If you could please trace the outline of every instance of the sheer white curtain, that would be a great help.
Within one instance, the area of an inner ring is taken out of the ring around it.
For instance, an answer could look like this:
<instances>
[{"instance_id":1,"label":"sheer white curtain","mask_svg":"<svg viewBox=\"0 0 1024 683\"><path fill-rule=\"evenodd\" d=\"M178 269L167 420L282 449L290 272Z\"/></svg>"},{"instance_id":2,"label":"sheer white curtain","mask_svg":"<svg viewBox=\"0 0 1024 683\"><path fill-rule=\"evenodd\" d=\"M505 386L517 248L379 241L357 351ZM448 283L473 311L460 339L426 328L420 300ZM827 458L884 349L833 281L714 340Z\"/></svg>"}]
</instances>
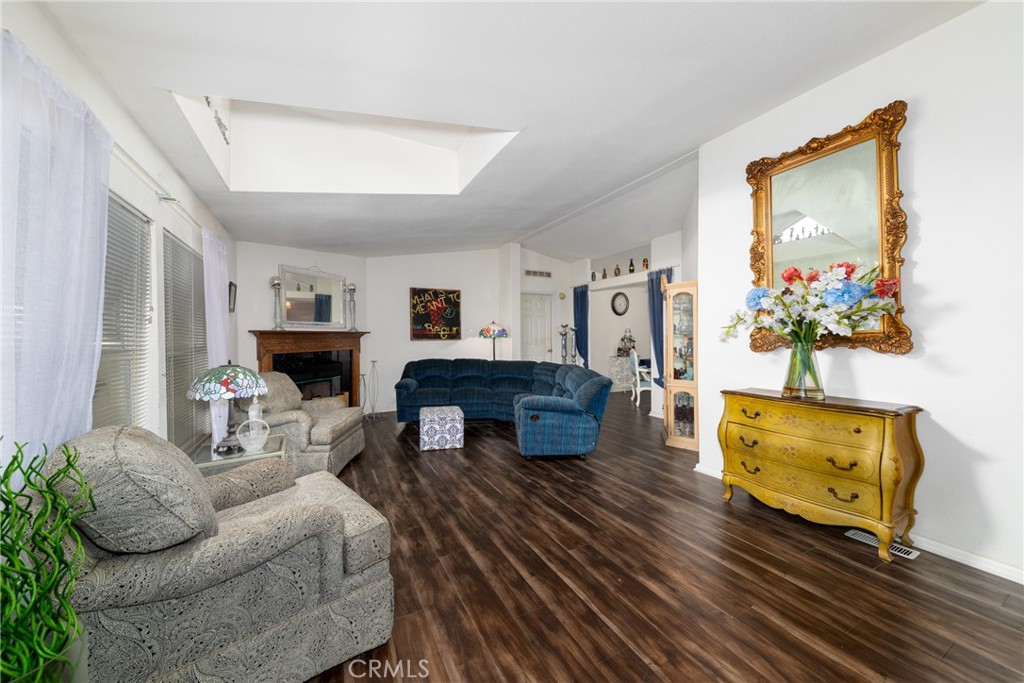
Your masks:
<instances>
[{"instance_id":1,"label":"sheer white curtain","mask_svg":"<svg viewBox=\"0 0 1024 683\"><path fill-rule=\"evenodd\" d=\"M28 443L27 456L40 452L44 444L50 450L91 427L93 394L101 348L103 282L105 258L109 163L113 140L83 101L64 88L49 69L32 56L22 42L4 29L2 36L2 181L0 259L0 428L0 452L5 462L14 450L14 442Z\"/></svg>"},{"instance_id":2,"label":"sheer white curtain","mask_svg":"<svg viewBox=\"0 0 1024 683\"><path fill-rule=\"evenodd\" d=\"M209 367L215 367L228 362L229 334L228 288L229 278L226 248L205 226L202 230L203 242L203 260L207 350ZM216 444L226 436L227 428L228 405L226 401L214 401L210 403L211 417L211 443Z\"/></svg>"}]
</instances>

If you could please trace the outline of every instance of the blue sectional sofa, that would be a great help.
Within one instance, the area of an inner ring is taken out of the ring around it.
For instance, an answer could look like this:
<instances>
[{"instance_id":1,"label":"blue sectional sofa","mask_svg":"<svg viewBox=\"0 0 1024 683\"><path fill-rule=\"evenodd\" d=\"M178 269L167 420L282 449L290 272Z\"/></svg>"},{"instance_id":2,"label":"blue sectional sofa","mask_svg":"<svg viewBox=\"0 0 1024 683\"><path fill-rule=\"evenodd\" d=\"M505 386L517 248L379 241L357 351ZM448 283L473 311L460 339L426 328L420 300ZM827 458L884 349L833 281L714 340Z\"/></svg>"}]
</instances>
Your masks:
<instances>
[{"instance_id":1,"label":"blue sectional sofa","mask_svg":"<svg viewBox=\"0 0 1024 683\"><path fill-rule=\"evenodd\" d=\"M612 383L610 379L590 370L576 366L534 361L493 361L478 359L426 359L407 362L400 381L395 385L398 422L416 422L422 407L448 405L460 406L466 419L494 419L515 423L521 454L525 456L584 455L594 450Z\"/></svg>"}]
</instances>

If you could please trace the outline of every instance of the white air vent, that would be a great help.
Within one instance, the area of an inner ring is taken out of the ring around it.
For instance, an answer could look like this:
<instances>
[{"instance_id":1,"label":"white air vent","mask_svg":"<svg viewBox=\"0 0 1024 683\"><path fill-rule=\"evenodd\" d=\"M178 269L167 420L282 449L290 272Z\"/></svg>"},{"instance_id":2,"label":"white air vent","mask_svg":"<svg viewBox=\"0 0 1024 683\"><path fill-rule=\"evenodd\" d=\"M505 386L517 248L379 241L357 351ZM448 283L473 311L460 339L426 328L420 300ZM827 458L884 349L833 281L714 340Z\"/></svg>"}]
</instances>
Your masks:
<instances>
[{"instance_id":1,"label":"white air vent","mask_svg":"<svg viewBox=\"0 0 1024 683\"><path fill-rule=\"evenodd\" d=\"M846 536L878 548L879 542L876 536L859 530L852 529L845 532ZM889 546L890 553L909 559L914 559L920 555L919 551L894 543Z\"/></svg>"},{"instance_id":2,"label":"white air vent","mask_svg":"<svg viewBox=\"0 0 1024 683\"><path fill-rule=\"evenodd\" d=\"M529 277L536 277L551 278L552 276L551 272L547 271L525 270L525 275Z\"/></svg>"}]
</instances>

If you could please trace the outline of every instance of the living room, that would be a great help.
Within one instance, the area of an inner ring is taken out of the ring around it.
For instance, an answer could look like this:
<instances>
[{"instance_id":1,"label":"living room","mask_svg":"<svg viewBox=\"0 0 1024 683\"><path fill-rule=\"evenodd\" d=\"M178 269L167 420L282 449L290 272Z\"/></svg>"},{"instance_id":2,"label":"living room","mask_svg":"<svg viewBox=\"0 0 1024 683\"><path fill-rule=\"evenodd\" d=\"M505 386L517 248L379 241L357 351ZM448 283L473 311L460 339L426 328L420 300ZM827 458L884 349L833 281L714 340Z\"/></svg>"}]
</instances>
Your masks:
<instances>
[{"instance_id":1,"label":"living room","mask_svg":"<svg viewBox=\"0 0 1024 683\"><path fill-rule=\"evenodd\" d=\"M908 101L907 123L900 134L899 177L908 224L902 271L903 318L912 332L913 349L905 355L835 347L818 353L828 394L922 407L916 430L926 463L916 496L915 548L1019 584L1024 570L1022 480L1021 352L1022 148L1021 6L1017 2L945 5L907 34L858 34L864 53L833 58L828 75L776 73L749 94L747 109L722 111L719 129L690 148L665 149L660 163L636 169L632 177L550 208L547 221L522 224L519 239L500 239L478 248L430 250L430 233L404 250L369 248L339 230L328 246L314 246L300 224L280 225L277 235L260 237L220 218L220 206L207 205L146 127L119 93L124 84L92 61L117 60L116 47L83 43L89 9L32 3L5 4L2 23L77 96L83 99L116 139L110 166L111 191L201 254L201 223L226 247L230 280L238 285L229 331L229 358L249 368L257 367L255 331L274 326L274 293L268 282L282 264L317 267L357 284L356 328L369 332L362 340L363 371L376 361L380 387L376 412L395 411L393 387L407 361L422 358L490 358L492 344L475 333L493 319L509 327L513 334L494 343L498 360L522 357L516 332L522 292L551 294L555 322L573 324L572 289L589 282L597 259L632 248L650 255L650 268L676 267L676 280L698 281L699 432L703 438L689 468L718 487L725 459L715 436L725 405L721 391L753 387L778 388L785 371L785 352L751 353L745 339L721 342L719 333L750 287L751 199L744 168L755 159L774 156L859 122L871 111L897 99ZM408 298L411 286L461 290L464 335L458 340L422 342L410 340ZM141 424L166 437L167 420L158 328L151 351L151 383L139 390ZM664 217L641 242L630 243L629 211L676 195ZM637 427L643 444L661 429L662 393L655 389ZM575 258L555 258L544 251L544 238L561 227L583 251ZM681 111L638 111L633 126L644 127L644 116L686 124ZM747 62L759 59L759 45L739 45ZM272 210L254 193L248 193L254 213ZM15 384L4 381L5 414ZM163 319L162 301L154 296L154 318ZM551 203L558 192L546 187L540 200ZM139 86L174 89L169 75L166 82ZM549 272L550 279L524 275L527 270ZM163 289L158 267L154 272L154 292ZM14 257L4 244L4 273ZM4 277L5 306L14 285ZM842 31L826 21L821 31ZM445 233L431 218L431 233Z\"/></svg>"}]
</instances>

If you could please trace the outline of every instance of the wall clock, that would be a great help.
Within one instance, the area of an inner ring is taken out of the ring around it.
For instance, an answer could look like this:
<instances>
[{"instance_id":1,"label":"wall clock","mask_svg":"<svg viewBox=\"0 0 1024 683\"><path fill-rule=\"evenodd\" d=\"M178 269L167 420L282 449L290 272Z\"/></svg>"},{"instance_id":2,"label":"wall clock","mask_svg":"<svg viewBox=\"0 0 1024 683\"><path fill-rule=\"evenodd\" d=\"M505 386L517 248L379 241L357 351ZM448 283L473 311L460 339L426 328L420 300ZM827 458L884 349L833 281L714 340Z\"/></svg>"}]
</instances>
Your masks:
<instances>
[{"instance_id":1,"label":"wall clock","mask_svg":"<svg viewBox=\"0 0 1024 683\"><path fill-rule=\"evenodd\" d=\"M617 315L622 316L628 311L629 305L629 300L626 294L622 292L617 292L612 296L611 303L612 311Z\"/></svg>"}]
</instances>

